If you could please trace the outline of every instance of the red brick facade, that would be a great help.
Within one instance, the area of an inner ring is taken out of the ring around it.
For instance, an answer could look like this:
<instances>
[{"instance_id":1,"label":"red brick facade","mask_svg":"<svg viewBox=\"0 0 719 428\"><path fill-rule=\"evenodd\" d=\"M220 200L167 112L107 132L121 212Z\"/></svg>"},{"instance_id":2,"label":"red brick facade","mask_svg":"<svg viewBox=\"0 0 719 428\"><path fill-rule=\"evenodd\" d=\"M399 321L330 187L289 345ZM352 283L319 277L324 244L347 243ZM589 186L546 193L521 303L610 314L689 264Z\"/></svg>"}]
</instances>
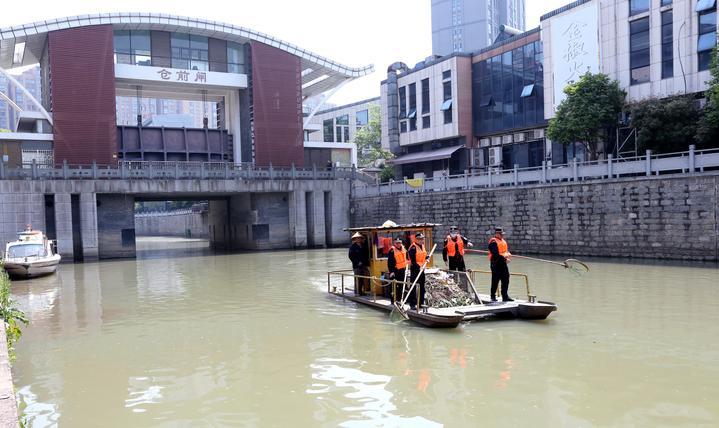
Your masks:
<instances>
[{"instance_id":1,"label":"red brick facade","mask_svg":"<svg viewBox=\"0 0 719 428\"><path fill-rule=\"evenodd\" d=\"M267 166L271 163L275 166L289 166L293 163L299 167L304 164L301 71L300 58L276 48L257 42L251 42L253 115L255 162L257 166Z\"/></svg>"},{"instance_id":2,"label":"red brick facade","mask_svg":"<svg viewBox=\"0 0 719 428\"><path fill-rule=\"evenodd\" d=\"M94 160L103 165L115 163L116 141L115 87L113 49L113 29L111 25L99 25L56 31L48 33L49 53L49 60L51 76L50 88L54 126L54 141L55 163L60 164L65 160L71 164L89 164Z\"/></svg>"}]
</instances>

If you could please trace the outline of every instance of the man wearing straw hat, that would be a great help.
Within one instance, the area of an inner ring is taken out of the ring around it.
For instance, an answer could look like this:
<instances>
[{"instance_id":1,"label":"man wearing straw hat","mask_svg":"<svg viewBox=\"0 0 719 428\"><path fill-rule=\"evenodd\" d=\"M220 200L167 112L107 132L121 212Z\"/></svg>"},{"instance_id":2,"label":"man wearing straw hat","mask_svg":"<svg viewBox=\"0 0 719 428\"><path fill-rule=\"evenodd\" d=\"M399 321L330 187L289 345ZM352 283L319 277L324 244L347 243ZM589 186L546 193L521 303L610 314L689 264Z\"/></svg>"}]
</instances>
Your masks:
<instances>
[{"instance_id":1,"label":"man wearing straw hat","mask_svg":"<svg viewBox=\"0 0 719 428\"><path fill-rule=\"evenodd\" d=\"M352 263L353 271L355 275L366 277L369 276L369 257L368 250L364 242L364 236L358 232L351 236L352 244L350 247L348 256ZM355 277L355 295L362 295L369 290L367 290L369 282L368 278L359 278Z\"/></svg>"}]
</instances>

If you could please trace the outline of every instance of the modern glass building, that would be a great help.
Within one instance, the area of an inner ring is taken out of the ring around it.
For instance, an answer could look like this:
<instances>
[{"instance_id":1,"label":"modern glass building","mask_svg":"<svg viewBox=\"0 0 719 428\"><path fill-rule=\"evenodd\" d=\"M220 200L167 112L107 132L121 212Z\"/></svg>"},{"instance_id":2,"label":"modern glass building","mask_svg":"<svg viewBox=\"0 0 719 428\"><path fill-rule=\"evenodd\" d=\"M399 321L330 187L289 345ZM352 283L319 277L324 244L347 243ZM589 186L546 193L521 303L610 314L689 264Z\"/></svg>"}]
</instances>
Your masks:
<instances>
[{"instance_id":1,"label":"modern glass building","mask_svg":"<svg viewBox=\"0 0 719 428\"><path fill-rule=\"evenodd\" d=\"M499 33L503 24L521 31L525 29L525 0L431 0L432 38L432 54L438 56L442 56L457 52L472 52L491 45Z\"/></svg>"}]
</instances>

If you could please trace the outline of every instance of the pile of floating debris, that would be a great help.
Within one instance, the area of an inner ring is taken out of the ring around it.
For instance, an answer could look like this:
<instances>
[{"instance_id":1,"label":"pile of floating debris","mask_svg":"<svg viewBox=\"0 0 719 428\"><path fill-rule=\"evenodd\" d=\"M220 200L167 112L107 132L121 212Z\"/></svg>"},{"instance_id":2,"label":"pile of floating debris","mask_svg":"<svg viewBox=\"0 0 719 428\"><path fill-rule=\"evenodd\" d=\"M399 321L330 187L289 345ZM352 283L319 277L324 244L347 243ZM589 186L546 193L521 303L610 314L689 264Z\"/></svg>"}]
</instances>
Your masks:
<instances>
[{"instance_id":1,"label":"pile of floating debris","mask_svg":"<svg viewBox=\"0 0 719 428\"><path fill-rule=\"evenodd\" d=\"M438 271L436 272L427 272L425 285L426 291L425 297L426 303L429 307L440 308L473 305L474 301L470 294L462 290L457 283L454 276L445 272Z\"/></svg>"}]
</instances>

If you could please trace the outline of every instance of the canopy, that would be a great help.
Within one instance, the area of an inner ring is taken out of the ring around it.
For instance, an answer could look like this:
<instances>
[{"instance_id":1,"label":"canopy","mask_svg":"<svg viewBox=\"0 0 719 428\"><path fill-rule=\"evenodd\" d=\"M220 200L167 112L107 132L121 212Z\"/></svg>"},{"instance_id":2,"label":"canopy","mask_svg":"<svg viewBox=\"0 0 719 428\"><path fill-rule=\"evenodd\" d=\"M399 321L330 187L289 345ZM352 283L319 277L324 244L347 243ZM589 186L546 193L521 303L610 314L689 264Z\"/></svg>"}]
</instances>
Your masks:
<instances>
[{"instance_id":1,"label":"canopy","mask_svg":"<svg viewBox=\"0 0 719 428\"><path fill-rule=\"evenodd\" d=\"M388 161L393 164L397 165L413 163L430 161L450 158L454 152L465 147L462 145L456 146L443 148L431 151L412 153L398 157Z\"/></svg>"}]
</instances>

